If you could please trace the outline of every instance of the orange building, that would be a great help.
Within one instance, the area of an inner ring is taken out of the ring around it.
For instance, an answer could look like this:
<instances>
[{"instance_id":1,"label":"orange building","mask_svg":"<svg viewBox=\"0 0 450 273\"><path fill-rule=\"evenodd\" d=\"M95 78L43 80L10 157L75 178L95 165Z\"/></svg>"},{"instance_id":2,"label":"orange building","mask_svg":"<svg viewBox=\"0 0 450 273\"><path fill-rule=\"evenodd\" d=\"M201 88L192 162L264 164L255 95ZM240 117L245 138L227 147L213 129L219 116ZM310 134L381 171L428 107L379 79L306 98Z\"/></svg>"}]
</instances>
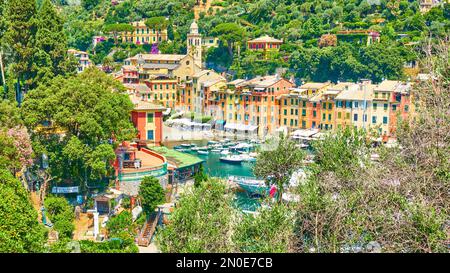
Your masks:
<instances>
[{"instance_id":1,"label":"orange building","mask_svg":"<svg viewBox=\"0 0 450 273\"><path fill-rule=\"evenodd\" d=\"M163 120L163 112L167 109L159 105L156 105L147 101L143 101L136 99L133 102L135 106L131 113L131 117L132 121L138 132L138 139L145 142L150 145L159 146L163 139L163 132L162 128Z\"/></svg>"},{"instance_id":2,"label":"orange building","mask_svg":"<svg viewBox=\"0 0 450 273\"><path fill-rule=\"evenodd\" d=\"M225 124L225 129L233 132L240 131L245 132L256 131L260 135L264 135L277 129L279 124L279 96L289 93L289 89L293 87L293 83L276 75L270 76L257 77L248 81L239 79L229 83L225 86L211 91L206 100L209 109L213 109L215 112L210 114L217 119L222 119Z\"/></svg>"}]
</instances>

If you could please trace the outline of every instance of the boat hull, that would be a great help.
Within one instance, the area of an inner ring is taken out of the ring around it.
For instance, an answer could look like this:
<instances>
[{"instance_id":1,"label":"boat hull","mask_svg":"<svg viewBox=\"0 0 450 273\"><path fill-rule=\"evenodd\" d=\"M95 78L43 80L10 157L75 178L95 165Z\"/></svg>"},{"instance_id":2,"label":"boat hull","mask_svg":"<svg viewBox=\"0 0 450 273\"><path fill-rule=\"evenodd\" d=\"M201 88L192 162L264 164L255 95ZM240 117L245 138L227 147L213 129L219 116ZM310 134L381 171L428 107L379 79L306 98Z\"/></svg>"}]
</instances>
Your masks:
<instances>
[{"instance_id":1,"label":"boat hull","mask_svg":"<svg viewBox=\"0 0 450 273\"><path fill-rule=\"evenodd\" d=\"M223 162L231 164L235 164L238 165L242 164L242 160L235 160L224 158L220 158L220 161Z\"/></svg>"}]
</instances>

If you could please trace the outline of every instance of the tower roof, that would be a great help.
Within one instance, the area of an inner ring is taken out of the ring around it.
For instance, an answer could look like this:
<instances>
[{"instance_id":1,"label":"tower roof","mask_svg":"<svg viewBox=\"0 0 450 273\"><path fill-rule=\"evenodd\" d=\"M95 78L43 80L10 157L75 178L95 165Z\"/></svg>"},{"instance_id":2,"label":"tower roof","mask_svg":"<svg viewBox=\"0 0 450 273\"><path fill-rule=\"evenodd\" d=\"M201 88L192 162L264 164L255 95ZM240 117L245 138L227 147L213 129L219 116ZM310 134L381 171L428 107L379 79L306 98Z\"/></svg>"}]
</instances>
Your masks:
<instances>
[{"instance_id":1,"label":"tower roof","mask_svg":"<svg viewBox=\"0 0 450 273\"><path fill-rule=\"evenodd\" d=\"M195 20L194 20L191 25L190 28L190 33L194 34L198 34L198 26Z\"/></svg>"}]
</instances>

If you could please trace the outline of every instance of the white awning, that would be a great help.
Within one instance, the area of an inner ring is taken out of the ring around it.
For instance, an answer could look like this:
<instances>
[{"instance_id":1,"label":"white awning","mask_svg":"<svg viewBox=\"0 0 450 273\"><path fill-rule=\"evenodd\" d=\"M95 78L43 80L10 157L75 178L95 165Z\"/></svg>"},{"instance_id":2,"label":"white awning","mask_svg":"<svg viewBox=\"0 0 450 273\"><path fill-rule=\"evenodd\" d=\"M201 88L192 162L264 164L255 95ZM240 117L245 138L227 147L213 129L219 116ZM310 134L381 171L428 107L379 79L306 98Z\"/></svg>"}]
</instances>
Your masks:
<instances>
[{"instance_id":1,"label":"white awning","mask_svg":"<svg viewBox=\"0 0 450 273\"><path fill-rule=\"evenodd\" d=\"M319 132L319 130L317 129L306 129L308 130L302 129L301 129L294 131L292 134L293 138L300 138L311 137Z\"/></svg>"},{"instance_id":2,"label":"white awning","mask_svg":"<svg viewBox=\"0 0 450 273\"><path fill-rule=\"evenodd\" d=\"M223 127L226 129L231 130L235 130L237 128L237 124L233 123L225 123L227 124Z\"/></svg>"}]
</instances>

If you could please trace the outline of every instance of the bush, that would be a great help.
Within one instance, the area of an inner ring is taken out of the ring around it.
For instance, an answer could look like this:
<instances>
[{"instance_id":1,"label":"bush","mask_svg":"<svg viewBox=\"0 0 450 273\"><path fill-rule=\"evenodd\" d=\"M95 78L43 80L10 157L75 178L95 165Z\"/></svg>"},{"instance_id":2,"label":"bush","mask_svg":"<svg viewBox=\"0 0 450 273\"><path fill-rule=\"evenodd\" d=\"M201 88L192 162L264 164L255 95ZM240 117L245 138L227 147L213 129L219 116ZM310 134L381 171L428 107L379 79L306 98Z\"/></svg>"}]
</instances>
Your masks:
<instances>
[{"instance_id":1,"label":"bush","mask_svg":"<svg viewBox=\"0 0 450 273\"><path fill-rule=\"evenodd\" d=\"M110 218L106 225L106 229L108 230L109 237L112 238L119 238L124 239L133 238L135 234L135 230L136 226L133 222L131 213L127 211L122 212L116 216Z\"/></svg>"},{"instance_id":2,"label":"bush","mask_svg":"<svg viewBox=\"0 0 450 273\"><path fill-rule=\"evenodd\" d=\"M71 238L75 227L73 223L74 215L73 209L66 199L62 197L48 196L44 202L48 215L48 217L54 225L55 230L57 230L59 234L60 238Z\"/></svg>"},{"instance_id":3,"label":"bush","mask_svg":"<svg viewBox=\"0 0 450 273\"><path fill-rule=\"evenodd\" d=\"M81 253L138 253L138 247L134 243L127 240L109 240L105 242L100 242L100 243L86 240L79 241L80 245Z\"/></svg>"},{"instance_id":4,"label":"bush","mask_svg":"<svg viewBox=\"0 0 450 273\"><path fill-rule=\"evenodd\" d=\"M71 238L74 230L75 228L73 222L67 219L60 219L56 221L55 220L54 226L55 230L57 230L60 238Z\"/></svg>"},{"instance_id":5,"label":"bush","mask_svg":"<svg viewBox=\"0 0 450 273\"><path fill-rule=\"evenodd\" d=\"M126 197L122 199L122 201L121 206L125 209L130 209L131 207L131 201L130 197Z\"/></svg>"}]
</instances>

